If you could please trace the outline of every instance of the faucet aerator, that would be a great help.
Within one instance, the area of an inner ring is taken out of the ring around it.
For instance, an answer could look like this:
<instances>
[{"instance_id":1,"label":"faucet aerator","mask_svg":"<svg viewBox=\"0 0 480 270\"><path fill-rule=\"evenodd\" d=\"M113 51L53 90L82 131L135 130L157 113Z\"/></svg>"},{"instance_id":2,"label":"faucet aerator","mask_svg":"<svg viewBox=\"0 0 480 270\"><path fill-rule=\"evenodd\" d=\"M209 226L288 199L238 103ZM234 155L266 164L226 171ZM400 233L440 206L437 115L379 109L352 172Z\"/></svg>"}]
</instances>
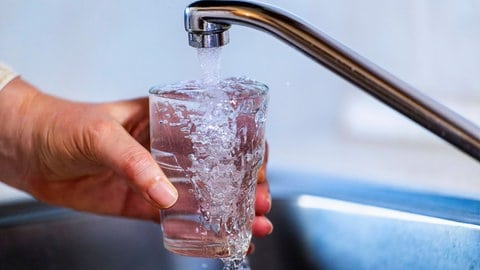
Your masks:
<instances>
[{"instance_id":1,"label":"faucet aerator","mask_svg":"<svg viewBox=\"0 0 480 270\"><path fill-rule=\"evenodd\" d=\"M229 40L229 35L227 30L220 32L209 33L201 32L192 32L188 33L188 35L189 45L196 48L208 48L219 47L228 44Z\"/></svg>"}]
</instances>

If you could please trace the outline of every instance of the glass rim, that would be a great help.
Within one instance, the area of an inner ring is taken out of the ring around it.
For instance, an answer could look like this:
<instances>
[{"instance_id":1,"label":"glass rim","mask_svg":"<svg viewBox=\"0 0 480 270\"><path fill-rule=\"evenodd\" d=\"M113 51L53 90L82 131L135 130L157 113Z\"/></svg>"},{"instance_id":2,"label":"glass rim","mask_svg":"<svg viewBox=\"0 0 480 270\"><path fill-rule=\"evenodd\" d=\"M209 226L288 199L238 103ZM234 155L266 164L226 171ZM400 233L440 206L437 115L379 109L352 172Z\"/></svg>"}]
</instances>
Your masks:
<instances>
[{"instance_id":1,"label":"glass rim","mask_svg":"<svg viewBox=\"0 0 480 270\"><path fill-rule=\"evenodd\" d=\"M204 83L200 80L191 80L174 82L174 83L154 85L149 90L149 95L159 95L171 93L183 94L198 93L206 93L218 90L217 85L221 85L230 84L244 86L240 89L236 89L232 87L221 88L224 90L242 90L253 91L258 94L262 94L264 95L268 94L269 88L267 85L259 81L243 77L232 77L230 78L222 79L218 84L214 85L209 85Z\"/></svg>"}]
</instances>

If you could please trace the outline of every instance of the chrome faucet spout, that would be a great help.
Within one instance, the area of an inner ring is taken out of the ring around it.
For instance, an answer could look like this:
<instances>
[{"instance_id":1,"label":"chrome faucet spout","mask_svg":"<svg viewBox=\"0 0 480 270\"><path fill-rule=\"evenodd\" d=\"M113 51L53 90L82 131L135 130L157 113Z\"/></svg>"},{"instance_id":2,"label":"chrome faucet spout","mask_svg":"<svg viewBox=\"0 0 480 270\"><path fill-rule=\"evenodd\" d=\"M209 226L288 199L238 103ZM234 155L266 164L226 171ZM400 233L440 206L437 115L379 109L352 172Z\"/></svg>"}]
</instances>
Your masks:
<instances>
[{"instance_id":1,"label":"chrome faucet spout","mask_svg":"<svg viewBox=\"0 0 480 270\"><path fill-rule=\"evenodd\" d=\"M228 30L231 25L222 23L210 21L203 17L197 15L203 15L204 11L200 13L200 1L198 4L199 6L195 8L187 8L185 12L185 28L188 33L189 43L190 46L198 48L206 48L219 47L224 45L229 42Z\"/></svg>"},{"instance_id":2,"label":"chrome faucet spout","mask_svg":"<svg viewBox=\"0 0 480 270\"><path fill-rule=\"evenodd\" d=\"M191 4L185 9L185 28L189 35L189 44L194 47L216 47L224 45L228 42L228 29L231 24L239 24L255 28L272 34L358 87L432 132L480 162L480 128L471 122L420 92L374 64L303 21L298 17L270 5L245 1L215 1L198 1Z\"/></svg>"}]
</instances>

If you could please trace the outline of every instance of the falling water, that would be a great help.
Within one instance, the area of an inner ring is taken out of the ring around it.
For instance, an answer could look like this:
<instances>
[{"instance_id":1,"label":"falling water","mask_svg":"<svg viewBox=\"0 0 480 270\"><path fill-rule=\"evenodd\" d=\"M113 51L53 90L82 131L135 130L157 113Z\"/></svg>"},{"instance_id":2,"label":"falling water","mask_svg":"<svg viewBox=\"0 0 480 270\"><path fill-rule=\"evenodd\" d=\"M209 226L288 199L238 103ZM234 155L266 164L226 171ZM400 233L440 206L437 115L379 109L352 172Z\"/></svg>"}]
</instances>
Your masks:
<instances>
[{"instance_id":1,"label":"falling water","mask_svg":"<svg viewBox=\"0 0 480 270\"><path fill-rule=\"evenodd\" d=\"M198 57L201 68L203 72L203 84L208 87L215 87L219 85L220 81L220 77L221 47L215 48L198 48ZM250 270L249 266L248 261L244 255L238 255L242 254L241 245L231 245L240 250L230 250L230 257L222 258L224 266L223 270ZM235 241L235 237L230 240ZM220 96L222 91L219 91Z\"/></svg>"},{"instance_id":2,"label":"falling water","mask_svg":"<svg viewBox=\"0 0 480 270\"><path fill-rule=\"evenodd\" d=\"M209 86L218 84L220 80L220 64L221 60L220 56L221 52L221 47L216 47L214 48L199 48L197 52L200 65L203 72L202 77L204 84Z\"/></svg>"}]
</instances>

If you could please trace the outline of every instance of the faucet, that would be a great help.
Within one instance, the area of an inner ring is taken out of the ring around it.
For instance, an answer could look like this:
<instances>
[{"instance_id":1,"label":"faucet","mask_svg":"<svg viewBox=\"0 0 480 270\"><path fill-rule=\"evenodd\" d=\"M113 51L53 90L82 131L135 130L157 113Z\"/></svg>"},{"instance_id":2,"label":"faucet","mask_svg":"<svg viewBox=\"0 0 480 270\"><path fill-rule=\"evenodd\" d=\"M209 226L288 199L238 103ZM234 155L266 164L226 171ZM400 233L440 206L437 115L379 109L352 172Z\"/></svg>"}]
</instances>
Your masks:
<instances>
[{"instance_id":1,"label":"faucet","mask_svg":"<svg viewBox=\"0 0 480 270\"><path fill-rule=\"evenodd\" d=\"M343 45L292 14L267 4L244 1L195 1L185 9L185 28L188 33L189 46L200 48L207 48L223 46L229 42L228 30L233 23L255 28L269 33L302 52L317 62L422 126L480 162L480 128L468 120L422 93Z\"/></svg>"}]
</instances>

